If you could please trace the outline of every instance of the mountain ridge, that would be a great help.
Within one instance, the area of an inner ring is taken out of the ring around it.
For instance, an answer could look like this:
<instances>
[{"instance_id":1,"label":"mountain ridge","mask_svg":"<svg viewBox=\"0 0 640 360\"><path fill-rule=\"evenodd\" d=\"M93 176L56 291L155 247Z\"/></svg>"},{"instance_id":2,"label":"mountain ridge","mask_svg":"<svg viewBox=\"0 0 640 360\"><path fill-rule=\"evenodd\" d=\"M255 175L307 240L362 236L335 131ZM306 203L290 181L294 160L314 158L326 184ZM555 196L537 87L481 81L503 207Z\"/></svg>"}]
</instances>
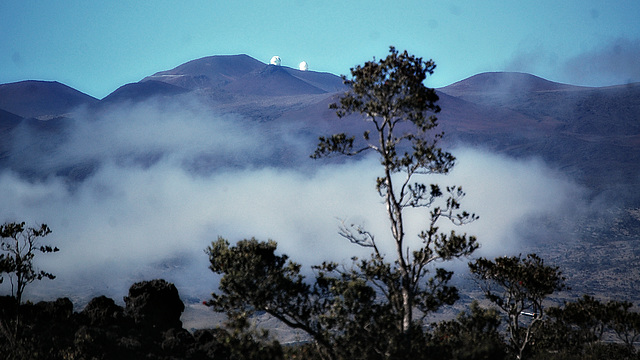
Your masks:
<instances>
[{"instance_id":1,"label":"mountain ridge","mask_svg":"<svg viewBox=\"0 0 640 360\"><path fill-rule=\"evenodd\" d=\"M54 117L69 112L78 107L97 104L99 100L66 85L56 81L25 80L6 84L0 84L0 109L16 114L24 118L49 116Z\"/></svg>"},{"instance_id":2,"label":"mountain ridge","mask_svg":"<svg viewBox=\"0 0 640 360\"><path fill-rule=\"evenodd\" d=\"M101 100L85 96L65 85L53 82L29 82L0 85L0 138L0 175L16 176L28 183L38 184L53 180L70 193L100 177L101 170L142 172L167 163L190 176L208 181L229 170L264 169L277 171L294 169L306 177L320 165L309 160L320 136L344 131L359 137L368 123L355 119L359 114L340 120L329 107L345 89L339 76L265 64L246 55L204 57L146 77L138 82L123 85ZM536 160L566 178L597 207L606 202L605 212L624 215L640 209L640 90L640 84L592 88L556 83L523 73L483 73L436 90L442 110L438 115L439 127L445 134L441 144L446 150L467 147L519 160ZM640 223L637 217L600 216L596 227L590 217L582 223L547 222L543 230L531 224L522 224L532 237L558 230L540 249L540 254L570 265L577 284L590 284L601 279L595 269L600 269L595 254L607 247L608 271L623 269L631 274L638 273L631 262L620 265L635 253L627 250L637 248ZM640 280L627 281L620 277L615 279L619 294L637 286ZM91 197L109 197L109 183L90 188ZM552 242L578 228L575 243ZM580 262L583 253L589 253L590 263ZM44 91L25 91L29 84ZM15 111L5 108L3 104L14 105ZM598 289L612 289L604 282ZM141 183L131 184L134 193ZM572 217L571 209L561 216Z\"/></svg>"},{"instance_id":3,"label":"mountain ridge","mask_svg":"<svg viewBox=\"0 0 640 360\"><path fill-rule=\"evenodd\" d=\"M10 83L0 84L0 109L13 113L26 118L31 117L61 115L61 112L45 114L44 110L27 111L22 107L17 109L9 103L23 104L28 101L37 108L45 102L44 97L73 92L75 96L84 100L67 101L73 106L62 107L65 111L75 106L88 104L92 105L104 100L111 102L118 98L137 97L143 99L155 95L170 95L186 92L178 89L194 90L201 89L219 89L244 78L243 84L228 87L235 92L245 88L247 82L255 81L266 73L282 75L282 71L305 83L301 88L303 93L339 92L345 90L341 77L330 73L300 70L278 65L278 71L274 71L275 66L263 63L245 54L238 55L214 55L192 60L168 70L160 71L145 77L140 82L124 84L100 100L64 84L54 81L26 80ZM456 97L464 97L477 92L488 92L509 93L516 89L520 92L543 91L559 91L627 88L635 84L625 84L603 87L588 87L559 83L544 79L531 74L514 72L484 72L436 89L440 92ZM258 95L283 95L272 89L266 87L260 90L254 89L250 91ZM174 85L173 91L168 87L161 89L155 89L144 82L155 84L162 83ZM135 88L144 89L148 94L136 94ZM21 98L17 101L9 96L19 94ZM283 91L287 95L294 95L295 91ZM32 90L26 91L22 85L31 86ZM41 84L42 89L34 88L34 84ZM119 94L124 90L128 90L128 95ZM33 93L30 99L26 92ZM42 95L37 97L39 89Z\"/></svg>"},{"instance_id":4,"label":"mountain ridge","mask_svg":"<svg viewBox=\"0 0 640 360\"><path fill-rule=\"evenodd\" d=\"M495 72L478 74L436 90L443 110L438 116L448 144L470 144L515 157L538 156L561 168L574 169L573 175L600 191L607 187L606 175L611 171L623 174L626 183L637 184L640 179L640 84L598 88L584 87L557 83L526 73ZM25 118L36 118L40 120L74 118L72 112L79 107L94 109L125 103L134 103L157 97L167 104L187 93L221 114L239 114L243 117L260 122L278 124L302 131L306 140L312 143L317 136L335 130L334 115L327 108L345 88L341 78L333 74L300 70L263 63L247 55L214 55L190 61L169 70L157 72L135 83L125 84L100 101L58 82L27 81L0 85L0 118L3 122L3 136L7 137ZM48 137L36 137L48 142L55 142L55 133L39 122L29 122L29 129L42 128ZM347 126L351 132L360 133L359 124ZM6 150L0 166L11 162ZM593 165L594 158L606 163ZM573 154L574 149L580 149L581 153Z\"/></svg>"},{"instance_id":5,"label":"mountain ridge","mask_svg":"<svg viewBox=\"0 0 640 360\"><path fill-rule=\"evenodd\" d=\"M455 96L465 93L474 92L479 92L490 93L494 92L501 93L526 92L555 91L575 91L580 90L593 89L592 87L578 86L551 81L531 74L519 72L483 72L443 87L437 89L448 94Z\"/></svg>"}]
</instances>

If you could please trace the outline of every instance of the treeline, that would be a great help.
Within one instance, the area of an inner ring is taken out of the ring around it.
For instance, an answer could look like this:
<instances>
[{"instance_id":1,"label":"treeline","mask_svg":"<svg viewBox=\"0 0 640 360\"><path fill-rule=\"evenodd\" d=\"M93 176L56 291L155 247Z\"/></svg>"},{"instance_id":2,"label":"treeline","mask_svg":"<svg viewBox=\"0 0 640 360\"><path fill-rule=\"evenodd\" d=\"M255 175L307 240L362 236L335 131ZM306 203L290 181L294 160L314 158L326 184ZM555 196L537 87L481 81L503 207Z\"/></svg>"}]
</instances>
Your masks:
<instances>
[{"instance_id":1,"label":"treeline","mask_svg":"<svg viewBox=\"0 0 640 360\"><path fill-rule=\"evenodd\" d=\"M245 338L223 329L201 329L191 333L182 328L180 317L185 307L174 285L162 280L153 280L133 284L124 300L125 307L118 306L112 299L102 296L92 299L81 312L73 312L73 305L67 297L50 302L28 303L17 306L14 296L0 297L0 321L2 325L0 336L0 358L6 360L136 359L203 359L282 358L282 348L276 343L268 344L249 337ZM18 328L14 327L19 312L20 322Z\"/></svg>"},{"instance_id":2,"label":"treeline","mask_svg":"<svg viewBox=\"0 0 640 360\"><path fill-rule=\"evenodd\" d=\"M0 353L3 359L354 359L594 359L640 359L640 353L635 345L640 336L640 313L632 309L632 303L611 300L606 302L587 296L559 307L545 308L545 300L556 291L565 288L560 268L547 265L537 255L475 259L469 265L487 299L496 306L484 308L474 301L467 310L451 320L429 324L427 314L413 322L409 338L399 325L402 315L396 310L402 306L384 300L393 298L392 294L384 294L385 288L375 287L375 278L385 272L371 274L373 281L366 280L360 269L354 272L335 264L317 265L315 279L307 279L300 273L301 267L276 251L277 245L274 241L242 240L232 246L221 237L207 248L211 270L222 275L218 293L206 303L215 310L225 312L229 318L224 327L197 330L192 333L182 328L180 317L185 307L174 285L160 279L133 284L124 300L125 308L104 296L93 298L81 312L74 312L71 300L64 298L50 302L22 303L17 293L26 287L12 286L13 295L0 297ZM26 284L39 279L53 279L54 275L34 268L35 251L52 252L54 248L38 242L52 231L45 225L30 229L22 223L8 223L0 226L0 283L6 276L12 284ZM271 338L266 329L255 329L251 318L258 313L266 313L307 334L309 342L286 346ZM458 299L457 289L451 287L444 289L432 283L433 287L418 295L433 310ZM365 266L363 262L354 258L354 266Z\"/></svg>"},{"instance_id":3,"label":"treeline","mask_svg":"<svg viewBox=\"0 0 640 360\"><path fill-rule=\"evenodd\" d=\"M225 311L230 319L227 325L239 333L249 333L250 317L259 312L264 312L279 319L292 328L305 332L312 340L308 344L289 349L289 353L311 359L605 359L640 359L637 345L640 338L640 315L631 303L612 300L603 302L586 295L574 302L568 302L558 307L546 307L547 300L556 292L565 288L561 271L558 267L547 265L536 255L501 257L490 260L481 258L468 263L486 299L494 306L483 307L476 301L454 319L430 324L427 317L444 303L443 298L452 303L458 299L457 289L449 287L443 291L435 285L416 295L433 309L414 321L408 337L398 324L402 321L401 306L394 302L394 295L386 293L387 288L375 286L375 278L385 273L368 274L373 281L367 279L361 268L354 271L344 266L325 264L316 267L315 279L306 279L300 272L300 266L276 252L277 245L274 241L242 240L232 246L224 239L219 239L208 248L212 270L222 275L219 291L208 304L218 311ZM361 266L361 260L354 259L353 267Z\"/></svg>"},{"instance_id":4,"label":"treeline","mask_svg":"<svg viewBox=\"0 0 640 360\"><path fill-rule=\"evenodd\" d=\"M174 285L161 279L133 284L124 300L125 307L118 306L112 299L102 296L92 299L81 312L73 312L73 305L69 299L63 298L50 302L26 303L17 307L15 296L0 297L0 353L3 359L168 359L325 359L326 355L319 344L313 339L306 343L285 346L270 337L267 332L251 326L251 316L258 310L246 308L244 314L232 313L228 327L190 331L183 329L180 319L184 306ZM520 356L530 359L640 359L640 355L634 345L640 333L640 315L630 308L631 304L617 301L600 302L588 295L579 300L560 307L548 308L530 337L528 349ZM396 353L394 358L421 359L514 359L509 335L505 330L505 314L495 308L484 308L473 302L468 309L454 319L424 326L415 332L410 349L397 349L408 353ZM356 323L356 317L345 315L344 319L334 318L345 323L335 325L336 330L352 328L359 331L333 333L338 359L381 359L390 357L376 352L380 344L389 341L394 331L374 333L371 327L380 325L373 321L369 323ZM530 314L523 314L521 321L524 327L536 321ZM14 328L19 311L20 325Z\"/></svg>"}]
</instances>

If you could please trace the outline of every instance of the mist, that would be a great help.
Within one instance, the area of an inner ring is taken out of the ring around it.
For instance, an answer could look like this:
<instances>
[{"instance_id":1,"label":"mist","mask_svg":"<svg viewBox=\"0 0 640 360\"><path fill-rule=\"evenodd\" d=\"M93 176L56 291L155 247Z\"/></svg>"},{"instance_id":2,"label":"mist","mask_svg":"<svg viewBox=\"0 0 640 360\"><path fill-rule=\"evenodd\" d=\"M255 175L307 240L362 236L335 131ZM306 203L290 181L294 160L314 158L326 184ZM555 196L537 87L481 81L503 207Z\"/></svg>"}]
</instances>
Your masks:
<instances>
[{"instance_id":1,"label":"mist","mask_svg":"<svg viewBox=\"0 0 640 360\"><path fill-rule=\"evenodd\" d=\"M532 46L529 44L513 54L511 58L504 65L504 70L526 72L538 75L550 80L575 85L598 87L620 85L640 82L640 64L637 60L640 56L640 38L612 38L603 43L597 44L565 59L561 59L557 54L549 51L541 45Z\"/></svg>"},{"instance_id":2,"label":"mist","mask_svg":"<svg viewBox=\"0 0 640 360\"><path fill-rule=\"evenodd\" d=\"M618 38L605 45L595 48L573 57L566 62L562 69L571 83L582 84L608 84L612 85L625 84L640 82L640 64L637 62L640 57L640 38L632 39L622 38Z\"/></svg>"},{"instance_id":3,"label":"mist","mask_svg":"<svg viewBox=\"0 0 640 360\"><path fill-rule=\"evenodd\" d=\"M365 256L367 252L337 235L341 221L362 225L382 242L390 237L384 206L375 189L375 180L381 170L378 160L371 156L342 162L313 160L308 157L315 142L288 132L286 126L253 122L235 115L215 113L196 101L174 105L150 101L145 103L114 105L97 113L79 109L73 122L65 128L64 137L43 150L26 144L30 132L26 128L14 144L32 150L22 154L34 165L56 174L56 169L88 161L96 164L85 178L71 184L63 174L27 179L18 172L7 170L0 172L0 222L25 221L30 226L47 223L54 232L41 242L60 247L60 252L35 256L36 266L58 276L54 281L44 280L27 288L26 298L34 300L68 296L77 304L86 303L91 297L104 294L119 301L133 282L162 277L175 283L184 299L203 301L216 288L217 278L210 271L204 249L220 235L233 243L244 238L272 239L278 242L279 250L306 267L328 260L347 262L354 255ZM527 226L532 218L565 213L583 206L583 190L572 181L537 158L517 160L476 148L461 146L450 150L457 158L457 165L450 175L423 178L425 182L463 186L467 194L462 208L480 216L480 220L455 230L477 236L481 245L478 255L495 256L522 252L525 236L536 230L543 236L553 236L534 226ZM407 236L414 239L423 224L427 210L409 213ZM7 280L0 287L0 292L9 293L9 284ZM390 243L382 249L391 255Z\"/></svg>"}]
</instances>

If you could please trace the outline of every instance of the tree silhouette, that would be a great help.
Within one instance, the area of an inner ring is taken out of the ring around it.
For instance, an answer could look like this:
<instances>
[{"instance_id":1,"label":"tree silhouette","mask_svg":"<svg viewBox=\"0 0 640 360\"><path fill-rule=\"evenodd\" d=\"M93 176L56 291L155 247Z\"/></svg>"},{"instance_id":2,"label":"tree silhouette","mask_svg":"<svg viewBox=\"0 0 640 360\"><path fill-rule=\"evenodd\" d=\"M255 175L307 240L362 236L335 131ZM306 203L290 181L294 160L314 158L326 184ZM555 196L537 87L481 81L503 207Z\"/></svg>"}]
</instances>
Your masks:
<instances>
[{"instance_id":1,"label":"tree silhouette","mask_svg":"<svg viewBox=\"0 0 640 360\"><path fill-rule=\"evenodd\" d=\"M425 78L433 73L435 64L391 47L389 56L379 61L371 61L351 69L351 79L343 77L350 90L340 98L339 104L331 104L341 119L357 112L369 127L363 132L361 145L355 142L355 137L342 133L320 138L313 159L337 154L351 156L367 151L376 153L382 167L382 175L376 179L376 190L384 201L396 252L390 261L381 253L377 238L367 230L355 225L342 227L341 234L353 243L374 250L371 259L362 263L360 269L365 278L380 288L398 316L398 325L408 337L414 319L414 306L425 313L435 310L443 303L452 303L457 297L456 290L445 286L452 274L440 268L426 284L424 280L434 262L470 255L477 247L476 238L451 232L447 234L439 232L440 220L448 220L458 226L476 220L476 216L460 209L460 200L465 196L460 186L446 186L446 195L437 184L428 185L415 180L419 175L448 173L454 165L455 157L440 148L438 144L444 133L433 131L437 126L436 113L440 111L435 90L424 85ZM425 227L417 236L421 245L414 249L408 246L405 213L409 208L431 208ZM439 200L444 200L441 205L435 204Z\"/></svg>"},{"instance_id":2,"label":"tree silhouette","mask_svg":"<svg viewBox=\"0 0 640 360\"><path fill-rule=\"evenodd\" d=\"M478 280L485 297L503 311L507 319L507 329L510 349L521 360L531 344L537 330L541 328L544 318L544 310L543 301L549 295L564 288L564 278L558 267L545 265L543 260L535 254L529 254L525 257L519 256L499 257L492 261L485 258L480 258L469 264L470 270Z\"/></svg>"},{"instance_id":3,"label":"tree silhouette","mask_svg":"<svg viewBox=\"0 0 640 360\"><path fill-rule=\"evenodd\" d=\"M60 251L57 247L39 244L39 239L51 233L50 228L45 224L35 227L26 227L24 222L18 223L14 222L0 225L0 278L0 284L3 280L2 273L8 274L11 287L11 293L15 298L15 314L13 330L11 332L4 322L0 323L0 329L3 335L12 343L14 348L18 345L18 337L20 325L20 307L24 291L27 285L42 278L55 279L54 275L48 272L36 269L33 262L36 252L48 253Z\"/></svg>"},{"instance_id":4,"label":"tree silhouette","mask_svg":"<svg viewBox=\"0 0 640 360\"><path fill-rule=\"evenodd\" d=\"M349 89L333 107L340 119L362 121L367 128L362 134L362 143L355 141L355 137L342 133L320 138L313 158L337 155L353 156L368 151L376 153L381 163L381 175L377 178L375 188L384 201L392 234L390 239L379 240L375 234L356 224L341 226L339 233L352 243L372 250L371 256L361 259L354 257L350 266L329 262L314 267L315 279L308 281L300 274L300 265L290 261L286 255L275 255L276 243L272 241L242 240L232 247L226 239L219 238L206 250L210 258L211 270L223 275L218 291L208 303L217 310L227 312L232 324L243 326L248 316L259 311L264 311L291 327L305 332L314 339L320 357L330 359L413 359L426 357L425 317L445 304L453 304L458 298L457 288L448 285L453 273L433 265L439 262L470 255L478 246L475 237L438 230L444 220L460 226L477 219L475 215L462 210L460 202L465 195L460 186L448 186L444 190L438 185L421 183L419 176L449 173L456 159L437 145L444 133L434 131L438 121L434 115L441 109L435 104L438 98L434 90L426 87L423 82L434 70L435 64L391 47L389 55L380 61L372 61L351 69L351 79L343 78ZM406 225L405 214L411 209L422 209L425 228L410 237L405 234ZM388 256L382 250L381 241L394 245L394 253ZM362 116L348 117L353 112Z\"/></svg>"}]
</instances>

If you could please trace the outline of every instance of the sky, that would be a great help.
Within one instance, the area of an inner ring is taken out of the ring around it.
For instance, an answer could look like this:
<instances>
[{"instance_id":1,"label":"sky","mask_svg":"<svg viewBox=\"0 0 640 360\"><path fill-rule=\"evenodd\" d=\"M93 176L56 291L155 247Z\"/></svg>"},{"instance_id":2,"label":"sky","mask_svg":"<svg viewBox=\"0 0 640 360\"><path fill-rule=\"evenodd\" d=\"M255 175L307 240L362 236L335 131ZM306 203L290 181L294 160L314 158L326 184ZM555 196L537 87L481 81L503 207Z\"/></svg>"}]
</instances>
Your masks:
<instances>
[{"instance_id":1,"label":"sky","mask_svg":"<svg viewBox=\"0 0 640 360\"><path fill-rule=\"evenodd\" d=\"M409 0L387 1L280 0L272 1L165 1L3 0L0 4L0 83L28 80L56 80L97 98L102 98L124 84L137 81L156 72L171 69L187 61L210 55L246 54L266 63L275 55L281 56L283 66L297 67L301 61L307 61L311 70L347 75L350 68L369 60L386 56L390 44L437 63L437 70L427 85L434 87L445 86L478 73L490 71L515 71L531 73L553 81L590 86L606 86L640 81L640 3L636 0L596 1L592 0L454 1Z\"/></svg>"}]
</instances>

